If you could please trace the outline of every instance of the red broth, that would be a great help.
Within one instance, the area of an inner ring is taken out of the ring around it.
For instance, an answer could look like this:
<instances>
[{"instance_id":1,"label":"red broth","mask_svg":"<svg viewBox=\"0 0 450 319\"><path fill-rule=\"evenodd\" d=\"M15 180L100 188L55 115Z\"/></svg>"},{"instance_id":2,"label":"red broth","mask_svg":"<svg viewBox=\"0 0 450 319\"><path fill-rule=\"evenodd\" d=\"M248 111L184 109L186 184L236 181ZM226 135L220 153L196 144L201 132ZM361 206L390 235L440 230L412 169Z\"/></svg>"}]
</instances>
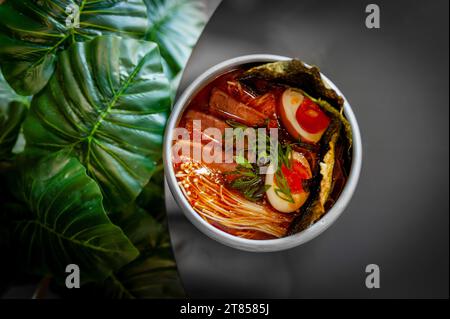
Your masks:
<instances>
[{"instance_id":1,"label":"red broth","mask_svg":"<svg viewBox=\"0 0 450 319\"><path fill-rule=\"evenodd\" d=\"M259 174L257 170L259 163L243 163L235 157L232 163L208 163L192 159L192 155L183 157L182 161L174 164L174 169L181 189L196 212L210 224L232 235L252 239L270 239L288 236L294 222L301 220L303 215L307 213L306 206L311 205L313 192L310 188L318 187L318 183L313 181L320 175L320 158L323 154L323 146L320 142L300 141L293 136L283 123L290 120L280 114L285 106L287 86L262 80L256 82L253 90L239 82L238 78L246 69L234 69L219 76L206 85L191 99L178 124L178 128L185 128L189 134L189 146L192 151L196 148L203 150L217 142L224 150L223 139L206 135L203 130L208 127L217 127L222 133L228 128L244 127L265 128L267 132L271 128L278 128L278 141L282 147L286 147L286 165L275 170L281 172L270 175ZM345 158L344 143L337 142L335 149L336 159L334 163L332 189L325 205L326 212L330 209L339 196L346 182L349 163ZM201 120L201 142L194 141L194 120ZM301 169L293 174L285 173L294 168ZM320 114L322 123L324 114ZM285 178L293 175L297 178ZM236 156L235 148L232 155Z\"/></svg>"}]
</instances>

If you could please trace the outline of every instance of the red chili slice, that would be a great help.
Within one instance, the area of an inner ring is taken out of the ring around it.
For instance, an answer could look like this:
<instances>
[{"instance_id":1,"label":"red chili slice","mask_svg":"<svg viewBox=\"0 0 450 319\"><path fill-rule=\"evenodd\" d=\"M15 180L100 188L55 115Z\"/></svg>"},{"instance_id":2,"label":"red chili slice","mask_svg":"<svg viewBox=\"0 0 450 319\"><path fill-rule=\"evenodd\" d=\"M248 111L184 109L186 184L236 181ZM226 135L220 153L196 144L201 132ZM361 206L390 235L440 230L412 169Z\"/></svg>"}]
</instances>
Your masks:
<instances>
[{"instance_id":1,"label":"red chili slice","mask_svg":"<svg viewBox=\"0 0 450 319\"><path fill-rule=\"evenodd\" d=\"M318 133L325 130L328 126L330 122L330 118L321 110L319 106L310 99L305 97L302 103L298 109L296 113L296 118L301 127L306 131L313 134Z\"/></svg>"},{"instance_id":2,"label":"red chili slice","mask_svg":"<svg viewBox=\"0 0 450 319\"><path fill-rule=\"evenodd\" d=\"M304 192L302 183L304 179L309 179L308 173L305 167L301 163L297 161L293 161L291 165L292 165L290 169L283 164L281 168L283 174L286 179L291 192L292 193L296 194Z\"/></svg>"}]
</instances>

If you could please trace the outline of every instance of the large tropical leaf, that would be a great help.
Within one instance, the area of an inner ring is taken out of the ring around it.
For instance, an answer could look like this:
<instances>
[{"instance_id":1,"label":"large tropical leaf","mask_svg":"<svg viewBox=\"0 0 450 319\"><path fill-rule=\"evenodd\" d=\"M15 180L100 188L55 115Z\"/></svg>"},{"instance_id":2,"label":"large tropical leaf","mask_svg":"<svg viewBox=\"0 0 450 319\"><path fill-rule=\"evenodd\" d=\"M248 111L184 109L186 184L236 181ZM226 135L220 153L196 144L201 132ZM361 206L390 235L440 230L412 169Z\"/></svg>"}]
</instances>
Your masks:
<instances>
[{"instance_id":1,"label":"large tropical leaf","mask_svg":"<svg viewBox=\"0 0 450 319\"><path fill-rule=\"evenodd\" d=\"M67 50L61 53L56 71L46 88L34 97L30 113L24 124L24 131L29 149L39 149L47 151L65 149L75 154L86 167L90 176L99 183L109 207L117 208L134 200L148 181L161 157L162 137L170 106L169 84L162 70L158 48L155 43L102 35L89 42L77 43Z\"/></svg>"},{"instance_id":2,"label":"large tropical leaf","mask_svg":"<svg viewBox=\"0 0 450 319\"><path fill-rule=\"evenodd\" d=\"M124 232L141 252L140 256L114 273L105 280L86 285L79 290L73 290L61 289L64 296L72 298L97 298L101 296L105 298L131 299L138 298L172 298L185 296L177 272L176 264L171 251L169 235L165 222L157 222L150 213L134 204L123 211L109 215L116 225L122 228Z\"/></svg>"},{"instance_id":3,"label":"large tropical leaf","mask_svg":"<svg viewBox=\"0 0 450 319\"><path fill-rule=\"evenodd\" d=\"M68 156L66 152L58 152L43 158L37 165L32 165L24 169L19 182L19 195L26 204L31 213L27 216L16 221L15 236L18 242L16 249L23 257L23 266L43 275L49 273L58 279L66 277L65 269L68 264L77 264L80 268L82 282L103 279L137 257L138 252L119 227L112 224L103 209L101 192L97 184L86 175L85 169L77 159Z\"/></svg>"},{"instance_id":4,"label":"large tropical leaf","mask_svg":"<svg viewBox=\"0 0 450 319\"><path fill-rule=\"evenodd\" d=\"M140 207L133 205L123 212L117 215L112 217L115 223L121 227L133 243L141 252L139 257L110 276L104 282L100 282L92 287L91 293L100 290L104 297L111 298L170 298L183 296L183 290L177 272L176 264L171 251L170 239L165 222L157 222L150 214Z\"/></svg>"},{"instance_id":5,"label":"large tropical leaf","mask_svg":"<svg viewBox=\"0 0 450 319\"><path fill-rule=\"evenodd\" d=\"M148 10L149 27L146 38L159 44L162 56L164 60L166 72L171 79L175 78L184 67L199 36L206 22L206 17L204 5L204 1L200 0L144 0L147 6ZM177 87L178 80L175 84Z\"/></svg>"},{"instance_id":6,"label":"large tropical leaf","mask_svg":"<svg viewBox=\"0 0 450 319\"><path fill-rule=\"evenodd\" d=\"M10 157L12 149L16 142L21 126L26 114L29 103L29 98L17 95L6 82L0 71L0 160Z\"/></svg>"},{"instance_id":7,"label":"large tropical leaf","mask_svg":"<svg viewBox=\"0 0 450 319\"><path fill-rule=\"evenodd\" d=\"M141 251L160 248L170 248L170 243L169 234L166 227L166 223L157 221L154 217L142 208L133 203L133 204L122 211L114 213L109 216L114 224L118 225L124 232L133 244L136 247Z\"/></svg>"},{"instance_id":8,"label":"large tropical leaf","mask_svg":"<svg viewBox=\"0 0 450 319\"><path fill-rule=\"evenodd\" d=\"M108 33L117 33L142 39L148 27L146 7L142 0L2 0L0 4L0 63L5 77L13 88L19 93L25 95L33 95L44 87L54 71L58 52L67 47L75 41L83 41L98 35ZM72 23L76 21L70 17L71 13L65 11L72 7L79 16L79 26Z\"/></svg>"},{"instance_id":9,"label":"large tropical leaf","mask_svg":"<svg viewBox=\"0 0 450 319\"><path fill-rule=\"evenodd\" d=\"M161 162L156 168L156 169L147 185L145 185L143 189L139 195L136 200L136 204L140 207L144 208L148 214L149 214L156 220L160 222L164 221L166 219L165 202L165 194L164 187L165 177L164 172L163 165Z\"/></svg>"},{"instance_id":10,"label":"large tropical leaf","mask_svg":"<svg viewBox=\"0 0 450 319\"><path fill-rule=\"evenodd\" d=\"M124 299L163 298L179 298L185 296L178 276L175 260L170 255L170 249L168 249L165 254L160 251L148 255L144 254L115 274L106 279L101 286L104 296L108 298Z\"/></svg>"}]
</instances>

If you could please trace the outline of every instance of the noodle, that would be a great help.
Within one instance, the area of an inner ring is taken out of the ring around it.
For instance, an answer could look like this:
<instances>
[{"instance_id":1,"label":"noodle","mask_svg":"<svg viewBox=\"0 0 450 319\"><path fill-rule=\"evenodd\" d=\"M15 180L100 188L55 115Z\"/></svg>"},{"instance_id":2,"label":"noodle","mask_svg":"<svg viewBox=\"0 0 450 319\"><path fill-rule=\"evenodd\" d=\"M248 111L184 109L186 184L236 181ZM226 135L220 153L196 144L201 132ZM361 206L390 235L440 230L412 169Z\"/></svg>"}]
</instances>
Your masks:
<instances>
[{"instance_id":1,"label":"noodle","mask_svg":"<svg viewBox=\"0 0 450 319\"><path fill-rule=\"evenodd\" d=\"M191 161L181 164L180 169L176 175L183 192L193 208L200 216L208 221L214 221L227 228L238 232L240 237L250 237L254 235L252 232L260 232L278 238L284 236L286 232L286 227L292 220L292 216L286 214L278 213L265 206L259 205L248 200L241 198L229 190L220 183L219 175L204 165L198 162Z\"/></svg>"}]
</instances>

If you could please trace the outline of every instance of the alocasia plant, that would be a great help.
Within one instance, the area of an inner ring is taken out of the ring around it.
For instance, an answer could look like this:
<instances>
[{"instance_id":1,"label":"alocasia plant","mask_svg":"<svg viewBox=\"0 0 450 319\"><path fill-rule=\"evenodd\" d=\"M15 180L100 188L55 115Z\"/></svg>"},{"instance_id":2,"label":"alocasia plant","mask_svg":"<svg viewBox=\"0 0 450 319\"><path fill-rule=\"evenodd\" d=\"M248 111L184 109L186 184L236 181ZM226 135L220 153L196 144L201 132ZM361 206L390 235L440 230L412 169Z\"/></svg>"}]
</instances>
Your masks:
<instances>
[{"instance_id":1,"label":"alocasia plant","mask_svg":"<svg viewBox=\"0 0 450 319\"><path fill-rule=\"evenodd\" d=\"M0 16L0 27L2 31L0 35L0 58L3 74L13 88L20 94L29 95L35 94L44 87L54 71L59 52L75 41L82 41L106 33L115 33L138 38L142 38L146 32L148 27L147 11L143 0L117 0L113 1L83 0L54 0L46 1L24 0L8 0L1 3ZM72 8L73 20L68 18L67 8ZM73 24L75 20L79 20L79 27Z\"/></svg>"},{"instance_id":2,"label":"alocasia plant","mask_svg":"<svg viewBox=\"0 0 450 319\"><path fill-rule=\"evenodd\" d=\"M171 255L171 250L169 236L164 226L144 210L136 205L132 205L126 210L116 216L112 215L112 220L121 227L133 243L140 251L140 256L132 262L111 275L103 282L90 285L88 287L92 293L101 291L105 297L114 298L149 298L168 295L169 296L178 297L183 295L181 286L178 279L176 265Z\"/></svg>"},{"instance_id":3,"label":"alocasia plant","mask_svg":"<svg viewBox=\"0 0 450 319\"><path fill-rule=\"evenodd\" d=\"M1 246L14 247L15 259L7 262L23 265L27 272L52 278L57 285L63 283L65 266L73 262L80 267L85 290L117 298L174 297L182 295L165 222L161 158L162 136L177 84L190 53L204 25L203 1L196 0L1 0L0 5L0 65L4 78L0 77L0 213Z\"/></svg>"},{"instance_id":4,"label":"alocasia plant","mask_svg":"<svg viewBox=\"0 0 450 319\"><path fill-rule=\"evenodd\" d=\"M65 267L69 264L77 264L83 271L82 281L90 281L108 277L113 271L117 270L137 257L139 253L120 228L114 225L107 216L102 204L102 197L98 185L86 175L86 170L79 161L62 150L42 158L32 170L25 168L19 175L19 197L27 206L29 213L13 219L14 232L17 234L18 250L24 252L21 265L29 268L38 265L40 273L51 274L57 278L66 276Z\"/></svg>"},{"instance_id":5,"label":"alocasia plant","mask_svg":"<svg viewBox=\"0 0 450 319\"><path fill-rule=\"evenodd\" d=\"M203 20L202 4L200 1L184 0L144 0L148 8L149 22L149 26L145 39L159 43L162 57L170 78L175 78L184 67L190 54L190 48L197 42L198 36L198 30L202 28Z\"/></svg>"},{"instance_id":6,"label":"alocasia plant","mask_svg":"<svg viewBox=\"0 0 450 319\"><path fill-rule=\"evenodd\" d=\"M0 151L0 160L10 158L12 154L12 150L16 142L21 126L23 120L24 120L29 104L30 100L28 97L20 96L13 91L5 81L1 73L0 74Z\"/></svg>"},{"instance_id":7,"label":"alocasia plant","mask_svg":"<svg viewBox=\"0 0 450 319\"><path fill-rule=\"evenodd\" d=\"M158 47L152 42L109 36L101 36L82 43L77 43L59 55L59 61L54 75L44 89L34 97L29 115L23 125L28 148L49 151L65 149L78 158L86 167L90 176L94 178L100 185L108 205L117 208L134 200L148 180L161 157L162 137L170 106L169 83L163 72Z\"/></svg>"}]
</instances>

